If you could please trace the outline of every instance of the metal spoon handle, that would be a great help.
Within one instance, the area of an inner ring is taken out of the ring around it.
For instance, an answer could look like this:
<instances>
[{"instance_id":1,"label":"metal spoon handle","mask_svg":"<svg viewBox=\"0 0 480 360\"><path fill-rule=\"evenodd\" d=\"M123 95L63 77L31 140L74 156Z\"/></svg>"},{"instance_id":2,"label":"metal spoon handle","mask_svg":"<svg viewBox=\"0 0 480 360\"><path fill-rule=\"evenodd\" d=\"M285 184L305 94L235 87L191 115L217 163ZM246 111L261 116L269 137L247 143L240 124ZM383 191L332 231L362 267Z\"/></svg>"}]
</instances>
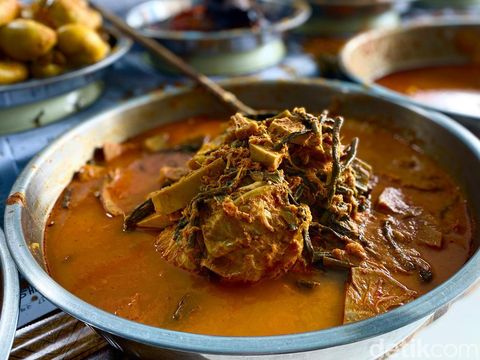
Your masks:
<instances>
[{"instance_id":1,"label":"metal spoon handle","mask_svg":"<svg viewBox=\"0 0 480 360\"><path fill-rule=\"evenodd\" d=\"M114 26L140 44L149 50L155 55L161 58L206 89L210 93L223 102L230 106L233 110L248 114L255 114L256 111L242 102L233 94L223 88L206 76L198 72L179 57L158 42L142 35L139 31L135 30L120 18L104 8L90 1L90 5L98 11L107 20Z\"/></svg>"}]
</instances>

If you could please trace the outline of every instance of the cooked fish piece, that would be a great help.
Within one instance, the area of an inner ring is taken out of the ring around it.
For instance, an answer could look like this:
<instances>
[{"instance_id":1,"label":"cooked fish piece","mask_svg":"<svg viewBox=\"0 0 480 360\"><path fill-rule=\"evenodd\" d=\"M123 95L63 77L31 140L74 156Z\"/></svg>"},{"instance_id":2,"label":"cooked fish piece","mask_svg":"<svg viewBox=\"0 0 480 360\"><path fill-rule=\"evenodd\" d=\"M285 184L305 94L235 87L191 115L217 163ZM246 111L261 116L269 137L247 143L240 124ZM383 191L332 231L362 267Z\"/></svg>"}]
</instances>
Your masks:
<instances>
[{"instance_id":1,"label":"cooked fish piece","mask_svg":"<svg viewBox=\"0 0 480 360\"><path fill-rule=\"evenodd\" d=\"M415 223L416 233L415 237L417 241L426 245L436 248L441 248L443 243L443 234L440 229L440 226L437 220L430 214L426 213L422 213L421 215L416 218L411 220Z\"/></svg>"},{"instance_id":2,"label":"cooked fish piece","mask_svg":"<svg viewBox=\"0 0 480 360\"><path fill-rule=\"evenodd\" d=\"M138 148L137 146L131 143L123 143L105 142L102 147L95 150L95 158L97 161L109 163L119 156L124 154L129 151L134 150Z\"/></svg>"},{"instance_id":3,"label":"cooked fish piece","mask_svg":"<svg viewBox=\"0 0 480 360\"><path fill-rule=\"evenodd\" d=\"M100 192L100 199L106 213L112 216L124 216L124 211L119 203L115 198L115 190L119 191L115 187L117 183L118 185L121 174L120 169L110 174L104 179Z\"/></svg>"},{"instance_id":4,"label":"cooked fish piece","mask_svg":"<svg viewBox=\"0 0 480 360\"><path fill-rule=\"evenodd\" d=\"M418 215L422 212L419 208L412 206L407 203L401 190L396 188L390 187L386 187L382 192L378 198L377 207L381 210L387 213L391 213L409 216L414 216Z\"/></svg>"},{"instance_id":5,"label":"cooked fish piece","mask_svg":"<svg viewBox=\"0 0 480 360\"><path fill-rule=\"evenodd\" d=\"M114 216L122 216L130 213L138 202L144 200L144 194L158 186L157 164L163 164L168 167L182 168L186 166L186 162L191 158L191 154L180 152L168 152L151 154L133 162L126 168L108 173L107 173L100 189L100 199L106 212ZM150 175L147 181L143 180L144 173ZM97 176L104 175L104 172L99 171Z\"/></svg>"},{"instance_id":6,"label":"cooked fish piece","mask_svg":"<svg viewBox=\"0 0 480 360\"><path fill-rule=\"evenodd\" d=\"M394 308L414 300L418 293L409 289L389 275L386 271L356 267L352 269L350 280L347 285L346 294L344 316L344 323L348 323L365 319L388 311Z\"/></svg>"}]
</instances>

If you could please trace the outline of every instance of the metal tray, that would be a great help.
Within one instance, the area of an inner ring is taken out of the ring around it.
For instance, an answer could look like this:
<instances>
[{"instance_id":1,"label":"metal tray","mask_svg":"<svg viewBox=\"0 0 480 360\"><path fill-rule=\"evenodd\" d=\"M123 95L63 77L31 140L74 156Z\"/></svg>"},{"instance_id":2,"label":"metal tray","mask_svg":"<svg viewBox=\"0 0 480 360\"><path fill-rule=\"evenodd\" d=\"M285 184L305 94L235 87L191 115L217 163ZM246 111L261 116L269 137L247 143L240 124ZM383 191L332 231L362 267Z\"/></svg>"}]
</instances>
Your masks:
<instances>
[{"instance_id":1,"label":"metal tray","mask_svg":"<svg viewBox=\"0 0 480 360\"><path fill-rule=\"evenodd\" d=\"M14 263L9 254L4 235L2 230L0 228L0 314L0 360L8 360L16 329L19 307L19 287L18 274Z\"/></svg>"}]
</instances>

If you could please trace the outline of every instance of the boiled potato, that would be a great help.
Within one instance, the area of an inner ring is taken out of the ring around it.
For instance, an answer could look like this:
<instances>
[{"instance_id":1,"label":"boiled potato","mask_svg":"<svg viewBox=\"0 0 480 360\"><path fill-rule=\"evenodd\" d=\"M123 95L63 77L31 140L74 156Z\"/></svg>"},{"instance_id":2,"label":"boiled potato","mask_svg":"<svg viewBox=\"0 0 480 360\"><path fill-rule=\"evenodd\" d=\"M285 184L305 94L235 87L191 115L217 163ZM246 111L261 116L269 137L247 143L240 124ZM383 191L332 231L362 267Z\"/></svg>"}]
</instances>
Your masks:
<instances>
[{"instance_id":1,"label":"boiled potato","mask_svg":"<svg viewBox=\"0 0 480 360\"><path fill-rule=\"evenodd\" d=\"M33 77L38 78L43 78L55 76L59 75L66 71L67 67L67 62L65 56L58 51L54 50L49 53L33 62L30 67L30 70Z\"/></svg>"},{"instance_id":2,"label":"boiled potato","mask_svg":"<svg viewBox=\"0 0 480 360\"><path fill-rule=\"evenodd\" d=\"M65 71L65 67L57 64L52 63L48 64L37 64L35 63L31 65L30 69L33 77L36 78L44 78L56 76L61 74Z\"/></svg>"},{"instance_id":3,"label":"boiled potato","mask_svg":"<svg viewBox=\"0 0 480 360\"><path fill-rule=\"evenodd\" d=\"M15 60L22 61L31 61L47 53L55 46L57 39L55 31L44 25L33 20L25 19L17 19L0 28L0 47L6 55Z\"/></svg>"},{"instance_id":4,"label":"boiled potato","mask_svg":"<svg viewBox=\"0 0 480 360\"><path fill-rule=\"evenodd\" d=\"M18 4L17 0L0 0L0 26L2 26L8 23L16 18L19 12L20 8L19 4Z\"/></svg>"},{"instance_id":5,"label":"boiled potato","mask_svg":"<svg viewBox=\"0 0 480 360\"><path fill-rule=\"evenodd\" d=\"M97 32L81 24L69 24L58 29L58 47L61 52L66 55L69 62L74 65L86 65L95 63L106 57L110 49L109 45L101 37Z\"/></svg>"},{"instance_id":6,"label":"boiled potato","mask_svg":"<svg viewBox=\"0 0 480 360\"><path fill-rule=\"evenodd\" d=\"M23 81L27 79L28 75L28 69L26 65L22 63L8 60L0 60L0 85L4 85L11 84Z\"/></svg>"},{"instance_id":7,"label":"boiled potato","mask_svg":"<svg viewBox=\"0 0 480 360\"><path fill-rule=\"evenodd\" d=\"M13 20L17 17L20 9L20 7L17 1L18 0L0 0L0 26L4 25Z\"/></svg>"},{"instance_id":8,"label":"boiled potato","mask_svg":"<svg viewBox=\"0 0 480 360\"><path fill-rule=\"evenodd\" d=\"M58 28L64 25L69 24L77 23L93 29L97 29L101 27L102 23L102 17L98 12L90 8L89 7L87 2L83 0L37 0L32 5L32 9L35 19L44 23L54 28Z\"/></svg>"}]
</instances>

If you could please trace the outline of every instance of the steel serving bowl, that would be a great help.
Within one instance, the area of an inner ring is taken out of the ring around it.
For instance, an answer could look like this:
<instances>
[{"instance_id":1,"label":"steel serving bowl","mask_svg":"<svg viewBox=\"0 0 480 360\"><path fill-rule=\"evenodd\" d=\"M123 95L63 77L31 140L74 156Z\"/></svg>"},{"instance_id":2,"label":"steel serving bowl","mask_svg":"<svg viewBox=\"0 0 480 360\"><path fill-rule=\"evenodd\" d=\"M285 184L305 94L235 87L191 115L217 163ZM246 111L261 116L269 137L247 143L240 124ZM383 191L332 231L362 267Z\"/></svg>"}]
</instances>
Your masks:
<instances>
[{"instance_id":1,"label":"steel serving bowl","mask_svg":"<svg viewBox=\"0 0 480 360\"><path fill-rule=\"evenodd\" d=\"M16 329L19 310L19 285L18 274L14 263L9 254L4 235L2 230L0 228L0 360L8 360L10 351L12 345Z\"/></svg>"},{"instance_id":2,"label":"steel serving bowl","mask_svg":"<svg viewBox=\"0 0 480 360\"><path fill-rule=\"evenodd\" d=\"M340 36L347 36L362 31L374 28L382 28L388 26L394 26L398 24L400 20L400 12L404 11L409 7L411 0L309 0L312 10L312 16L307 23L301 28L307 34L339 37Z\"/></svg>"},{"instance_id":3,"label":"steel serving bowl","mask_svg":"<svg viewBox=\"0 0 480 360\"><path fill-rule=\"evenodd\" d=\"M344 47L340 55L340 65L344 73L355 81L367 86L380 94L393 100L415 105L445 113L453 117L472 129L480 131L480 114L473 116L457 111L457 112L443 108L441 104L437 106L429 105L374 83L377 79L397 71L440 65L445 65L480 62L480 21L456 19L442 20L432 23L413 23L398 28L385 30L374 30L359 35L351 39Z\"/></svg>"},{"instance_id":4,"label":"steel serving bowl","mask_svg":"<svg viewBox=\"0 0 480 360\"><path fill-rule=\"evenodd\" d=\"M38 102L56 97L84 87L103 78L108 68L115 62L128 52L133 42L112 27L106 27L106 31L110 35L111 41L112 49L108 56L102 60L94 64L73 70L57 76L43 79L34 79L10 85L0 85L0 109L13 107Z\"/></svg>"},{"instance_id":5,"label":"steel serving bowl","mask_svg":"<svg viewBox=\"0 0 480 360\"><path fill-rule=\"evenodd\" d=\"M299 26L305 22L310 15L310 8L306 0L289 0L285 1L271 0L258 0L257 5L267 14L271 15L275 20L265 27L242 28L216 31L182 31L158 28L151 28L152 24L167 20L201 2L200 0L152 0L135 6L127 13L126 20L129 25L140 30L146 36L156 39L202 72L212 75L231 75L249 73L277 64L286 54L286 49L281 37L284 33ZM164 70L173 71L172 68L155 59L151 59L157 64Z\"/></svg>"},{"instance_id":6,"label":"steel serving bowl","mask_svg":"<svg viewBox=\"0 0 480 360\"><path fill-rule=\"evenodd\" d=\"M145 358L180 359L242 359L248 355L255 359L327 359L352 358L359 359L374 358L381 355L402 341L474 284L480 276L480 252L476 252L466 264L446 282L412 302L384 314L359 322L318 331L281 336L259 337L229 337L200 335L155 328L121 318L101 310L83 301L63 288L46 272L43 254L43 234L48 215L57 199L76 171L90 159L95 148L106 142L119 142L162 124L200 114L225 115L229 113L218 101L199 89L181 89L171 93L158 93L135 99L97 116L66 133L30 162L15 183L5 215L5 226L8 245L20 271L33 286L64 311L92 326L113 345L131 354ZM256 82L228 82L225 86L254 108L282 109L302 105L314 113L332 107L347 117L366 118L385 127L393 127L411 138L446 169L462 188L470 203L473 220L480 223L480 172L471 170L480 165L480 141L460 125L443 115L408 106L397 104L367 93L356 85L318 80L298 80L287 82L276 81ZM474 238L475 247L480 243L478 228Z\"/></svg>"},{"instance_id":7,"label":"steel serving bowl","mask_svg":"<svg viewBox=\"0 0 480 360\"><path fill-rule=\"evenodd\" d=\"M433 9L444 8L464 8L475 7L480 6L480 0L457 0L453 1L449 0L418 0L415 2L415 6L421 8Z\"/></svg>"},{"instance_id":8,"label":"steel serving bowl","mask_svg":"<svg viewBox=\"0 0 480 360\"><path fill-rule=\"evenodd\" d=\"M307 20L310 14L310 8L305 0L290 0L286 1L270 0L261 0L257 3L266 13L273 14L278 19L266 27L243 28L215 31L181 31L157 28L153 29L147 26L168 19L201 2L197 0L152 0L133 7L128 13L126 19L130 26L141 29L144 35L160 40L176 52L184 54L197 53L210 54L222 51L242 51L251 50L262 44L277 38L280 34L298 26Z\"/></svg>"}]
</instances>

